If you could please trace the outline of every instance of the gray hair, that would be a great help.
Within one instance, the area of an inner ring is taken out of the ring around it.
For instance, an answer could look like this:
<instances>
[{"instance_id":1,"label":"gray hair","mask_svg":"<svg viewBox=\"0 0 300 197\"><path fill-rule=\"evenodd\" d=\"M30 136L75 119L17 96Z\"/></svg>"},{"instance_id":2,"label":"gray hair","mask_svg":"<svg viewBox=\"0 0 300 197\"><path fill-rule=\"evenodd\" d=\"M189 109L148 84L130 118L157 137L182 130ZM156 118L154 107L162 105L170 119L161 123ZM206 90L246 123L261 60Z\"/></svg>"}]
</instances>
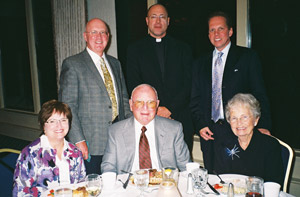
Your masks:
<instances>
[{"instance_id":1,"label":"gray hair","mask_svg":"<svg viewBox=\"0 0 300 197\"><path fill-rule=\"evenodd\" d=\"M155 88L152 86L148 84L141 84L137 86L132 90L131 96L131 100L132 100L132 96L136 89L142 86L147 86L153 89L154 93L155 91L156 98L158 101L158 94Z\"/></svg>"},{"instance_id":2,"label":"gray hair","mask_svg":"<svg viewBox=\"0 0 300 197\"><path fill-rule=\"evenodd\" d=\"M260 117L261 116L260 105L257 99L251 94L237 93L233 98L229 100L226 106L225 113L226 119L229 123L230 117L230 112L233 107L239 104L248 106L252 114L255 119Z\"/></svg>"}]
</instances>

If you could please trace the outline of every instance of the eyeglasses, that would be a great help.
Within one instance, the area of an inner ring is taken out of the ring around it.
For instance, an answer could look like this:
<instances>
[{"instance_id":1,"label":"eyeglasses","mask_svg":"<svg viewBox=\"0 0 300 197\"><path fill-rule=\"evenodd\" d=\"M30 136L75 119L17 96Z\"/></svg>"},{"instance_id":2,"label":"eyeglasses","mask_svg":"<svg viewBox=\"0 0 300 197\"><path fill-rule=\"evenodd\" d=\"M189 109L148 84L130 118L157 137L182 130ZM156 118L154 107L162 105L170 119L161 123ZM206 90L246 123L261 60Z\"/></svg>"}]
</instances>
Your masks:
<instances>
[{"instance_id":1,"label":"eyeglasses","mask_svg":"<svg viewBox=\"0 0 300 197\"><path fill-rule=\"evenodd\" d=\"M135 107L140 109L140 108L144 107L144 106L146 102L148 108L151 109L155 109L157 107L157 103L158 102L154 101L148 100L150 101L135 101L133 102Z\"/></svg>"},{"instance_id":2,"label":"eyeglasses","mask_svg":"<svg viewBox=\"0 0 300 197\"><path fill-rule=\"evenodd\" d=\"M66 118L64 118L59 120L57 119L51 119L46 122L47 123L51 125L58 125L56 124L61 123L63 125L68 124L68 119Z\"/></svg>"},{"instance_id":3,"label":"eyeglasses","mask_svg":"<svg viewBox=\"0 0 300 197\"><path fill-rule=\"evenodd\" d=\"M108 34L108 32L104 31L99 31L101 32L96 31L92 31L90 32L86 32L84 33L89 33L90 34L94 37L98 35L103 36L107 36Z\"/></svg>"},{"instance_id":4,"label":"eyeglasses","mask_svg":"<svg viewBox=\"0 0 300 197\"><path fill-rule=\"evenodd\" d=\"M154 15L152 15L148 17L152 20L156 20L157 18L166 20L167 18L167 16L163 15L158 15L160 16Z\"/></svg>"},{"instance_id":5,"label":"eyeglasses","mask_svg":"<svg viewBox=\"0 0 300 197\"><path fill-rule=\"evenodd\" d=\"M238 122L238 121L243 123L247 122L250 118L250 116L244 115L239 118L235 117L230 118L229 122L230 120L230 123L234 124Z\"/></svg>"}]
</instances>

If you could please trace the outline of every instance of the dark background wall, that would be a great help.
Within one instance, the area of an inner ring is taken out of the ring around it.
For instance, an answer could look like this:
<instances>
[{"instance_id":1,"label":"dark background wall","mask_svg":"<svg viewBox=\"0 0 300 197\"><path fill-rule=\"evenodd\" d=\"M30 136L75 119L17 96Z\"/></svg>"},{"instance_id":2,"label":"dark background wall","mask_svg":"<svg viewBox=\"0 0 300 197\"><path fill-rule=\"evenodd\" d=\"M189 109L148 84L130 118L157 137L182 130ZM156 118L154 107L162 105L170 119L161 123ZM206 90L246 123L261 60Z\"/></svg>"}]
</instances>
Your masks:
<instances>
[{"instance_id":1,"label":"dark background wall","mask_svg":"<svg viewBox=\"0 0 300 197\"><path fill-rule=\"evenodd\" d=\"M263 74L268 95L271 105L272 121L273 123L272 134L277 137L288 143L295 148L300 148L300 138L298 124L300 110L299 106L300 96L300 84L298 70L299 65L298 49L295 47L300 46L298 37L300 29L300 17L296 14L300 7L296 4L296 0L266 0L262 1L250 1L250 18L252 34L252 48L257 51L261 59L263 67ZM168 33L173 36L190 44L193 50L195 59L201 54L212 49L211 45L208 38L207 18L210 13L217 10L221 10L230 14L234 22L236 21L236 0L217 0L213 1L195 0L160 0L159 2L165 5L168 9L170 18L170 25L168 29ZM145 18L147 10L147 2L138 0L116 0L118 48L119 59L122 64L124 72L126 72L126 51L128 44L143 37L147 34L147 27L145 22ZM234 23L234 34L231 42L236 43L236 24Z\"/></svg>"}]
</instances>

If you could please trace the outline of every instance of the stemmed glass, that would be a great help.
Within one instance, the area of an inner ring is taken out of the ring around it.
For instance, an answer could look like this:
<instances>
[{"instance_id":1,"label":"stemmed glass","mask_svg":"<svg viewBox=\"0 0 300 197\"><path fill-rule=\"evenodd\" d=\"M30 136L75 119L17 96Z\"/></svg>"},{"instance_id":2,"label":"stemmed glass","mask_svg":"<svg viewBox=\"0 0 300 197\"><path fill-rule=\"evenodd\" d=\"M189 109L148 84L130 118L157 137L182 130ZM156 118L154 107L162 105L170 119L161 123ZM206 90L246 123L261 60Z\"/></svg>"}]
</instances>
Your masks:
<instances>
[{"instance_id":1,"label":"stemmed glass","mask_svg":"<svg viewBox=\"0 0 300 197\"><path fill-rule=\"evenodd\" d=\"M201 196L199 197L205 196L202 194L203 189L207 186L208 177L208 173L207 169L201 168L197 168L192 171L192 175L194 183L194 188L198 190L198 192L197 196Z\"/></svg>"},{"instance_id":2,"label":"stemmed glass","mask_svg":"<svg viewBox=\"0 0 300 197\"><path fill-rule=\"evenodd\" d=\"M96 196L100 195L102 188L102 180L100 176L101 175L95 174L91 174L87 175L85 179L86 185L86 189L90 197L91 196Z\"/></svg>"},{"instance_id":3,"label":"stemmed glass","mask_svg":"<svg viewBox=\"0 0 300 197\"><path fill-rule=\"evenodd\" d=\"M141 191L139 196L144 196L144 191L148 188L149 180L149 171L145 169L140 169L142 170L138 170L134 172L134 182L137 188Z\"/></svg>"}]
</instances>

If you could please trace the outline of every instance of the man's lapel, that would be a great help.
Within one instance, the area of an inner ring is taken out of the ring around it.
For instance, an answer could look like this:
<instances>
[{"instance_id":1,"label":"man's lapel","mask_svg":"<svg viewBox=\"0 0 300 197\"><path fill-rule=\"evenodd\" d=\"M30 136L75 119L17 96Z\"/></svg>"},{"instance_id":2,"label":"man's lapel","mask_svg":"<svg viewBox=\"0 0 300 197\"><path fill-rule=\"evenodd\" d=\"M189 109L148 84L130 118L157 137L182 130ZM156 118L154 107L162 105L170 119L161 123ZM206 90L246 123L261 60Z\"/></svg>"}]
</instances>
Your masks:
<instances>
[{"instance_id":1,"label":"man's lapel","mask_svg":"<svg viewBox=\"0 0 300 197\"><path fill-rule=\"evenodd\" d=\"M92 59L88 53L86 49L85 50L83 54L84 61L83 62L86 66L87 67L89 72L90 72L90 76L93 76L95 79L100 89L101 89L106 92L107 92L106 89L104 82L97 68ZM109 98L108 92L107 94L108 98Z\"/></svg>"},{"instance_id":2,"label":"man's lapel","mask_svg":"<svg viewBox=\"0 0 300 197\"><path fill-rule=\"evenodd\" d=\"M156 144L156 148L158 160L159 166L160 168L164 167L162 166L161 157L163 148L165 144L164 144L166 140L164 140L165 134L166 136L166 131L164 129L163 123L158 119L160 118L155 117L154 122L154 128Z\"/></svg>"},{"instance_id":3,"label":"man's lapel","mask_svg":"<svg viewBox=\"0 0 300 197\"><path fill-rule=\"evenodd\" d=\"M135 132L134 117L132 116L129 120L128 118L127 124L122 128L120 129L124 130L123 136L124 142L126 149L126 151L123 151L129 155L124 155L122 156L127 157L127 162L129 166L128 166L131 171L134 160L135 150L136 145L135 138Z\"/></svg>"},{"instance_id":4,"label":"man's lapel","mask_svg":"<svg viewBox=\"0 0 300 197\"><path fill-rule=\"evenodd\" d=\"M234 73L235 67L238 61L240 55L239 54L236 47L232 45L231 46L229 50L225 65L223 77L223 85L227 86L226 85L226 83L228 83L232 77L232 76Z\"/></svg>"}]
</instances>

